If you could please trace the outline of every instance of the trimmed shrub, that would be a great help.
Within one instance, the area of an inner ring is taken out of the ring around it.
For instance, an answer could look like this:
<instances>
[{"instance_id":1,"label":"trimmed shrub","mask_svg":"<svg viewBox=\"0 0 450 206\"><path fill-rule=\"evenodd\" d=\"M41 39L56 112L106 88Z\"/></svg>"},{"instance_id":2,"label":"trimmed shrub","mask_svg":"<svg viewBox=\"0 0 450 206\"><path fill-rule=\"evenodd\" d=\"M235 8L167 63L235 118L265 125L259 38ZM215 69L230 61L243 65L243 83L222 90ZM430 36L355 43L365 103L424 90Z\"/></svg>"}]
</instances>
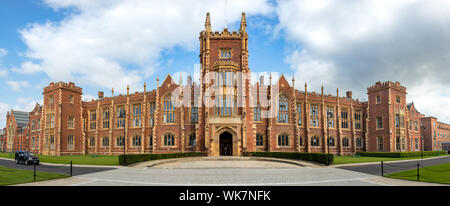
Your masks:
<instances>
[{"instance_id":1,"label":"trimmed shrub","mask_svg":"<svg viewBox=\"0 0 450 206\"><path fill-rule=\"evenodd\" d=\"M189 153L177 153L157 154L135 154L123 155L119 155L119 164L121 165L128 165L141 162L153 160L164 159L176 158L187 157L191 157L206 156L206 154L205 153L195 152L191 152ZM126 155L126 164L124 158Z\"/></svg>"},{"instance_id":2,"label":"trimmed shrub","mask_svg":"<svg viewBox=\"0 0 450 206\"><path fill-rule=\"evenodd\" d=\"M420 157L422 153L422 152L418 151L420 152L415 151L417 152L357 152L356 154L361 156L376 157L384 157L397 158L416 157ZM423 151L423 155L426 156L437 156L446 154L446 152L444 151Z\"/></svg>"},{"instance_id":3,"label":"trimmed shrub","mask_svg":"<svg viewBox=\"0 0 450 206\"><path fill-rule=\"evenodd\" d=\"M244 156L265 157L281 158L288 159L302 160L319 163L322 164L327 164L327 157L328 155L329 164L332 164L334 160L334 155L332 154L320 153L307 153L287 152L248 152L244 153Z\"/></svg>"}]
</instances>

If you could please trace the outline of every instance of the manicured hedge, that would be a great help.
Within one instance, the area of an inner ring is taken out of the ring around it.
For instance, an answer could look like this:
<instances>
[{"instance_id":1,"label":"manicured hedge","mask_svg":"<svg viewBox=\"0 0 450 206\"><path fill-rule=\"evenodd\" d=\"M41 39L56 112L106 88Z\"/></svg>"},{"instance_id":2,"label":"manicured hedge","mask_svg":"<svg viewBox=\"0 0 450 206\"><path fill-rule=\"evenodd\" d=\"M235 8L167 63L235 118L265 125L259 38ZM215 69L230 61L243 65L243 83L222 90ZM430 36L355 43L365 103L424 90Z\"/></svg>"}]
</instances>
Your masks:
<instances>
[{"instance_id":1,"label":"manicured hedge","mask_svg":"<svg viewBox=\"0 0 450 206\"><path fill-rule=\"evenodd\" d=\"M120 165L128 165L141 162L153 160L164 159L174 158L189 157L205 156L206 154L205 153L195 152L192 152L188 153L178 153L158 154L137 154L123 155L119 155L119 163ZM125 163L124 158L126 155L126 164Z\"/></svg>"},{"instance_id":2,"label":"manicured hedge","mask_svg":"<svg viewBox=\"0 0 450 206\"><path fill-rule=\"evenodd\" d=\"M288 159L302 160L314 162L322 164L327 164L327 155L329 159L329 164L333 164L334 157L332 154L320 153L307 153L287 152L247 152L243 154L245 155L243 156L265 157L281 158Z\"/></svg>"},{"instance_id":3,"label":"manicured hedge","mask_svg":"<svg viewBox=\"0 0 450 206\"><path fill-rule=\"evenodd\" d=\"M398 158L413 157L417 157L421 156L422 152L418 151L420 152L357 152L356 155L372 157L385 157ZM446 154L446 152L444 151L423 151L423 156L436 156Z\"/></svg>"}]
</instances>

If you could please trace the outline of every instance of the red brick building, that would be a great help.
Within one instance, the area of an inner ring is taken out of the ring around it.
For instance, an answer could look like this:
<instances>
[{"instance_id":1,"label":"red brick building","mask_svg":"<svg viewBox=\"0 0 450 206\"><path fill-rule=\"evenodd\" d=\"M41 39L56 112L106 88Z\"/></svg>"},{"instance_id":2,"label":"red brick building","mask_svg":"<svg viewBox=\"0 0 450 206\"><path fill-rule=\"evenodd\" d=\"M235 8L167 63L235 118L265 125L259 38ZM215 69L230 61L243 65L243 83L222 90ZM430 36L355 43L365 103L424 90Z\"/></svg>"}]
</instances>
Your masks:
<instances>
[{"instance_id":1,"label":"red brick building","mask_svg":"<svg viewBox=\"0 0 450 206\"><path fill-rule=\"evenodd\" d=\"M174 80L169 74L161 84L156 78L157 88L148 92L144 82L144 91L131 93L127 87L127 94L114 95L113 88L110 96L105 96L101 90L98 94L98 99L87 102L82 100L82 89L71 82L67 83L62 82L52 83L43 89L44 102L43 106L37 105L29 115L28 125L29 131L28 148L34 152L48 155L97 154L123 154L187 152L205 152L212 156L225 155L233 155L238 156L247 151L292 152L328 152L341 155L352 154L357 151L415 151L422 146L416 141L420 136L420 125L416 131L416 126L423 116L411 105L406 104L406 89L397 82L378 82L367 89L369 101L363 102L353 99L351 91L346 92L345 97L340 97L338 88L335 95L324 94L323 87L320 93L309 92L306 82L303 91L295 90L295 80L288 81L283 75L277 79L272 79L272 75L265 77L269 79L268 84L261 75L259 82L252 84L250 78L248 39L245 16L243 12L239 31L229 32L226 28L221 32L211 30L209 12L206 18L204 31L200 32L200 59L201 67L199 83L193 82L190 76L185 84L181 80ZM8 118L7 131L11 128L11 137L18 137L14 132L17 127L11 114Z\"/></svg>"},{"instance_id":2,"label":"red brick building","mask_svg":"<svg viewBox=\"0 0 450 206\"><path fill-rule=\"evenodd\" d=\"M421 118L421 123L423 127L421 131L424 138L424 149L429 151L436 150L440 150L444 149L442 145L449 147L450 145L450 125L438 121L437 118L433 117L428 117L424 118Z\"/></svg>"},{"instance_id":3,"label":"red brick building","mask_svg":"<svg viewBox=\"0 0 450 206\"><path fill-rule=\"evenodd\" d=\"M29 113L27 112L11 110L11 111L7 113L6 124L6 130L5 134L6 138L6 142L3 143L6 150L7 151L26 150L28 145L27 141L29 128L28 129L29 121Z\"/></svg>"}]
</instances>

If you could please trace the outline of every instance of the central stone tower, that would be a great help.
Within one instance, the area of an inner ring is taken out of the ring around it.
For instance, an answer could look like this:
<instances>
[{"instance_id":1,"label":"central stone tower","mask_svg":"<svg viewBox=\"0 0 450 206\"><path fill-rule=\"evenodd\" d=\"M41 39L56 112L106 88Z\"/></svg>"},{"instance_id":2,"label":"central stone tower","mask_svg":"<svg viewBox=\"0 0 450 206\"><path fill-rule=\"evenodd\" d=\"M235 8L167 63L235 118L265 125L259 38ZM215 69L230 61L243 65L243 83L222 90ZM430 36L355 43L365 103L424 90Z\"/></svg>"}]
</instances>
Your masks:
<instances>
[{"instance_id":1,"label":"central stone tower","mask_svg":"<svg viewBox=\"0 0 450 206\"><path fill-rule=\"evenodd\" d=\"M224 155L230 155L239 156L246 147L246 137L252 134L247 132L247 128L251 126L251 118L247 118L248 104L248 90L250 81L247 77L249 73L248 62L248 35L246 29L246 22L245 13L242 13L241 22L239 31L234 31L230 32L225 27L221 33L217 31L213 32L211 28L210 13L206 14L205 30L200 33L200 53L201 73L200 77L201 85L201 105L199 105L199 127L196 134L204 134L205 148L209 155L213 156Z\"/></svg>"}]
</instances>

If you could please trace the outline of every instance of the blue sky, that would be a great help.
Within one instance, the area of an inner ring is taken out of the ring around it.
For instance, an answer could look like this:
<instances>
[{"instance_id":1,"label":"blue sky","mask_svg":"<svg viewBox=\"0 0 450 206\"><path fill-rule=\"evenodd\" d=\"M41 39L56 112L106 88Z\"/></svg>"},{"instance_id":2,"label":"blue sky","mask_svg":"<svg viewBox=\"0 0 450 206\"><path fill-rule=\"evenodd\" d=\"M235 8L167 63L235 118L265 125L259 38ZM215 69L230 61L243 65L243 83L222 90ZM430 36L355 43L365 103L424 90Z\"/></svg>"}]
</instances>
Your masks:
<instances>
[{"instance_id":1,"label":"blue sky","mask_svg":"<svg viewBox=\"0 0 450 206\"><path fill-rule=\"evenodd\" d=\"M128 83L132 91L141 90L145 81L150 89L156 86L156 76L162 78L181 71L191 73L198 62L198 34L203 29L206 12L211 12L212 30L222 30L227 20L229 30L238 30L241 11L246 12L249 38L250 68L253 72L279 72L287 76L296 78L296 88L303 90L304 81L315 91L320 91L320 86L324 84L326 93L334 94L337 87L342 91L352 90L355 98L366 100L366 88L378 81L399 81L408 88L408 102L414 101L416 106L422 113L438 117L441 121L450 122L450 112L441 108L450 108L450 76L447 66L450 62L450 4L446 1L399 0L395 1L340 1L318 0L314 1L292 0L269 1L265 0L229 0L226 8L223 0L205 0L191 1L175 0L167 1L145 0L130 1L120 0L2 0L0 6L0 126L4 126L6 111L13 109L30 111L35 103L42 101L42 88L52 81L72 81L83 88L85 100L94 97L99 89L110 95L111 87L123 94Z\"/></svg>"}]
</instances>

